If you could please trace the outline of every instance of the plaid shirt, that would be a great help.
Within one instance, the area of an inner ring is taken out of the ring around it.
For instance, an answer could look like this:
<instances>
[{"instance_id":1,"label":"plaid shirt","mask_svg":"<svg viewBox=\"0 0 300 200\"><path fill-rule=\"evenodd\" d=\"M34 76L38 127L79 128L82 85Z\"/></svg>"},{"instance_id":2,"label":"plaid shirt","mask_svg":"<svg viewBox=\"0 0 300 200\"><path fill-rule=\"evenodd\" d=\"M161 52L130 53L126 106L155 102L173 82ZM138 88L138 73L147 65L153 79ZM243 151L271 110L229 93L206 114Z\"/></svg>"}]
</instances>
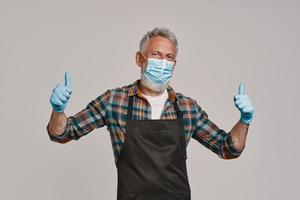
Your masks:
<instances>
[{"instance_id":1,"label":"plaid shirt","mask_svg":"<svg viewBox=\"0 0 300 200\"><path fill-rule=\"evenodd\" d=\"M92 131L94 129L102 127L106 125L111 137L112 144L115 161L116 162L121 151L126 135L126 125L128 105L129 96L135 95L138 98L134 98L132 116L134 120L151 119L151 108L148 102L141 92L139 82L141 80L136 80L134 83L121 87L108 90L98 97L87 104L86 108L85 108L76 114L68 117L66 129L61 135L55 136L50 135L48 130L49 122L47 126L47 131L49 136L52 141L62 143L66 143L72 140L76 140ZM221 129L209 119L207 113L199 106L195 100L180 93L176 93L171 86L167 86L168 98L165 103L161 117L162 120L167 119L176 119L177 117L175 108L172 102L177 99L181 111L183 111L183 119L186 142L189 143L191 137L195 139L200 143L215 153L221 158L226 159L230 159L237 158L243 152L237 150L233 145L232 138L230 134Z\"/></svg>"}]
</instances>

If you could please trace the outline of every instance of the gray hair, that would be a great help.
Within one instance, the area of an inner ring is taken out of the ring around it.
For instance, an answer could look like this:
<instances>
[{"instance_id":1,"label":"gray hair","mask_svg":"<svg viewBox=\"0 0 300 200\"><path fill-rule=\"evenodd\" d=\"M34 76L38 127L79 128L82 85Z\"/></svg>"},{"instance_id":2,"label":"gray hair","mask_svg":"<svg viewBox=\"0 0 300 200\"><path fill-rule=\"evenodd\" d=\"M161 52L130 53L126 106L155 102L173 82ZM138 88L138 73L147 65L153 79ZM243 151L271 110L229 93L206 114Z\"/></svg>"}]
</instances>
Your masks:
<instances>
[{"instance_id":1,"label":"gray hair","mask_svg":"<svg viewBox=\"0 0 300 200\"><path fill-rule=\"evenodd\" d=\"M139 51L143 53L144 53L145 49L145 46L147 42L148 42L150 38L158 36L164 37L164 38L168 39L174 43L176 47L176 55L178 51L178 44L177 39L174 33L169 30L166 28L160 28L156 27L152 30L147 32L143 37L140 42L139 47Z\"/></svg>"}]
</instances>

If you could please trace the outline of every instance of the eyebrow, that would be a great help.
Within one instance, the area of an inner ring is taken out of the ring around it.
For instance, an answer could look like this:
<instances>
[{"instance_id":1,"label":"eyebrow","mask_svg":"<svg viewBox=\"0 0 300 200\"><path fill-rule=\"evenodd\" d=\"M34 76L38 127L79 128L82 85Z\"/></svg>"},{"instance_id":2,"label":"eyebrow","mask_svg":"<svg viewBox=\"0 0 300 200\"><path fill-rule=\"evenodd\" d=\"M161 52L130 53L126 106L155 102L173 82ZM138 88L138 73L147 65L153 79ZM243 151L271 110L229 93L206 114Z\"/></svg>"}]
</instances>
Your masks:
<instances>
[{"instance_id":1,"label":"eyebrow","mask_svg":"<svg viewBox=\"0 0 300 200\"><path fill-rule=\"evenodd\" d=\"M172 55L171 56L175 57L175 54L171 53L167 53L166 55L168 56ZM150 53L157 52L161 54L163 53L157 50L153 50L154 51L150 51L152 52Z\"/></svg>"}]
</instances>

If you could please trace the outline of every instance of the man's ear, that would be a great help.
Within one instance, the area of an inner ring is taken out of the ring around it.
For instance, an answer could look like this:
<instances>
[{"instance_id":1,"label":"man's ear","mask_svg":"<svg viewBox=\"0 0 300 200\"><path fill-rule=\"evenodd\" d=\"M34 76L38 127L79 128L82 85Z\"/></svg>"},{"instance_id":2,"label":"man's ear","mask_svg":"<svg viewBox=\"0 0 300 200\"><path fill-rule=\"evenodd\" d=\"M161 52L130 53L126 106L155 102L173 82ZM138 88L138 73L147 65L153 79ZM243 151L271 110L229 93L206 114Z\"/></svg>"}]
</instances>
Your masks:
<instances>
[{"instance_id":1,"label":"man's ear","mask_svg":"<svg viewBox=\"0 0 300 200\"><path fill-rule=\"evenodd\" d=\"M140 67L142 67L143 59L143 58L142 54L138 51L137 53L136 51L136 64Z\"/></svg>"}]
</instances>

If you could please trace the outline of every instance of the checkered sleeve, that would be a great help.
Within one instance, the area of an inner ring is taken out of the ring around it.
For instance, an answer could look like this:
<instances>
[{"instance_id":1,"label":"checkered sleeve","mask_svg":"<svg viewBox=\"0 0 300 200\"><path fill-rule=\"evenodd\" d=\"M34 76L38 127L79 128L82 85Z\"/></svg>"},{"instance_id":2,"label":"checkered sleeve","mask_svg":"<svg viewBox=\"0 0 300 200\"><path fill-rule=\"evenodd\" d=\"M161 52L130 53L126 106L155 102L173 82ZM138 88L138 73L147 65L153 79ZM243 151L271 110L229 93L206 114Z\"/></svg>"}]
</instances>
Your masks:
<instances>
[{"instance_id":1,"label":"checkered sleeve","mask_svg":"<svg viewBox=\"0 0 300 200\"><path fill-rule=\"evenodd\" d=\"M67 122L65 130L61 135L54 136L49 134L49 122L46 128L51 141L61 143L65 143L71 140L77 140L81 137L87 134L96 128L103 127L106 123L106 107L109 101L110 95L110 90L107 91L95 99L88 103L86 107L76 114L67 118Z\"/></svg>"},{"instance_id":2,"label":"checkered sleeve","mask_svg":"<svg viewBox=\"0 0 300 200\"><path fill-rule=\"evenodd\" d=\"M231 159L239 157L243 150L238 150L234 147L232 139L230 132L228 133L221 129L214 123L208 118L208 114L198 105L196 101L195 100L196 112L196 124L192 137L193 138L210 150L217 154L220 158L225 159Z\"/></svg>"}]
</instances>

